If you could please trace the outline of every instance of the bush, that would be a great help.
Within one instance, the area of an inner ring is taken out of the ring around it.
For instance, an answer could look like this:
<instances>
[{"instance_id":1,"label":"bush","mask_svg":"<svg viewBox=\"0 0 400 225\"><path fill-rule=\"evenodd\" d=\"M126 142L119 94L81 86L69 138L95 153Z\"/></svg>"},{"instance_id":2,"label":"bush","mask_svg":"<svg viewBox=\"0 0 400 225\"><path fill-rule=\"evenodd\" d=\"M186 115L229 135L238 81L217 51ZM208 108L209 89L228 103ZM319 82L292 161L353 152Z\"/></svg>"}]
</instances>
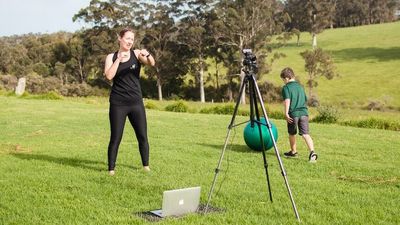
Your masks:
<instances>
[{"instance_id":1,"label":"bush","mask_svg":"<svg viewBox=\"0 0 400 225\"><path fill-rule=\"evenodd\" d=\"M178 101L178 102L171 104L167 106L166 106L165 110L167 111L176 112L188 112L189 107L182 101Z\"/></svg>"},{"instance_id":2,"label":"bush","mask_svg":"<svg viewBox=\"0 0 400 225\"><path fill-rule=\"evenodd\" d=\"M279 111L270 111L272 112L267 112L269 118L278 119L286 119L285 114L283 112Z\"/></svg>"},{"instance_id":3,"label":"bush","mask_svg":"<svg viewBox=\"0 0 400 225\"><path fill-rule=\"evenodd\" d=\"M339 113L334 107L328 106L321 106L317 108L318 114L313 120L312 118L312 122L323 123L335 123L337 122L339 117Z\"/></svg>"},{"instance_id":4,"label":"bush","mask_svg":"<svg viewBox=\"0 0 400 225\"><path fill-rule=\"evenodd\" d=\"M208 108L204 108L200 110L200 113L209 114L233 114L235 105L228 104L230 105L217 106Z\"/></svg>"},{"instance_id":5,"label":"bush","mask_svg":"<svg viewBox=\"0 0 400 225\"><path fill-rule=\"evenodd\" d=\"M209 114L218 114L229 115L233 115L235 107L236 106L232 104L229 104L225 105L221 105L213 107L208 108L204 108L200 110L200 113ZM239 109L237 113L237 115L245 116L249 115L249 111Z\"/></svg>"},{"instance_id":6,"label":"bush","mask_svg":"<svg viewBox=\"0 0 400 225\"><path fill-rule=\"evenodd\" d=\"M259 88L261 92L262 96L264 102L280 102L282 99L281 92L282 88L281 87L277 87L273 84L268 82L263 82L260 86L259 84Z\"/></svg>"},{"instance_id":7,"label":"bush","mask_svg":"<svg viewBox=\"0 0 400 225\"><path fill-rule=\"evenodd\" d=\"M320 106L320 103L317 96L316 95L312 95L308 100L307 104L311 107L316 107Z\"/></svg>"},{"instance_id":8,"label":"bush","mask_svg":"<svg viewBox=\"0 0 400 225\"><path fill-rule=\"evenodd\" d=\"M364 128L381 129L389 130L400 131L400 123L393 121L384 120L382 119L370 118L368 119L356 121L346 121L341 123L342 125L349 126Z\"/></svg>"},{"instance_id":9,"label":"bush","mask_svg":"<svg viewBox=\"0 0 400 225\"><path fill-rule=\"evenodd\" d=\"M367 106L363 107L365 109L372 111L376 110L380 111L384 111L385 107L385 103L382 102L378 100L374 101L370 101Z\"/></svg>"},{"instance_id":10,"label":"bush","mask_svg":"<svg viewBox=\"0 0 400 225\"><path fill-rule=\"evenodd\" d=\"M18 78L12 75L1 75L0 78L0 88L5 89L7 91L14 91L16 86L17 86L18 80Z\"/></svg>"},{"instance_id":11,"label":"bush","mask_svg":"<svg viewBox=\"0 0 400 225\"><path fill-rule=\"evenodd\" d=\"M30 99L34 99L51 100L61 100L64 98L61 95L54 91L50 91L50 92L42 94L36 95L30 95L26 94L27 92L24 93L21 97Z\"/></svg>"},{"instance_id":12,"label":"bush","mask_svg":"<svg viewBox=\"0 0 400 225\"><path fill-rule=\"evenodd\" d=\"M148 109L153 109L157 110L158 108L156 104L152 101L145 101L145 108Z\"/></svg>"}]
</instances>

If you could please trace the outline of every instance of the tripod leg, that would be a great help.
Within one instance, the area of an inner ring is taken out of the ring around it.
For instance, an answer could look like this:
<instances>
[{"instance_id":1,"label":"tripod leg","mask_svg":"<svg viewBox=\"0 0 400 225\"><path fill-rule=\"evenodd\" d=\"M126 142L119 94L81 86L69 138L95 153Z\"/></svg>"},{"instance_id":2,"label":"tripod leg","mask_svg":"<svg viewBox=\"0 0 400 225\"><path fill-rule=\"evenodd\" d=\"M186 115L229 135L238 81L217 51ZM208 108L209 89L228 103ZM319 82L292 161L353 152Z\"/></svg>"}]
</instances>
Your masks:
<instances>
[{"instance_id":1,"label":"tripod leg","mask_svg":"<svg viewBox=\"0 0 400 225\"><path fill-rule=\"evenodd\" d=\"M223 149L222 150L220 158L218 162L217 168L215 170L214 178L212 183L211 188L208 195L208 199L204 210L204 213L207 213L210 201L211 201L212 193L214 189L218 174L219 173L223 158L229 139L232 127L234 126L234 122L238 111L238 109L240 102L241 96L245 86L249 79L245 78L240 89L238 97L233 114L228 130Z\"/></svg>"},{"instance_id":2,"label":"tripod leg","mask_svg":"<svg viewBox=\"0 0 400 225\"><path fill-rule=\"evenodd\" d=\"M250 82L249 86L251 87L249 88L250 96L251 110L252 112L254 107L254 109L256 118L258 122L257 123L258 128L260 137L260 139L262 146L262 152L264 167L266 175L267 183L267 185L269 193L270 201L273 202L272 194L269 176L268 169L268 165L265 150L265 143L264 143L262 130L260 122L260 114L258 108L256 94L255 86L255 82Z\"/></svg>"},{"instance_id":3,"label":"tripod leg","mask_svg":"<svg viewBox=\"0 0 400 225\"><path fill-rule=\"evenodd\" d=\"M278 160L282 175L284 179L287 190L290 198L295 215L298 221L300 221L300 219L295 202L291 191L287 177L287 175L280 157L278 147L277 147L275 138L273 135L271 125L268 118L265 108L260 91L255 80L253 76L252 75L252 80L254 84L255 89L257 93L259 101L260 102L264 117L265 117L267 125L271 139L273 142L273 146L275 150L275 154Z\"/></svg>"},{"instance_id":4,"label":"tripod leg","mask_svg":"<svg viewBox=\"0 0 400 225\"><path fill-rule=\"evenodd\" d=\"M212 183L210 191L208 195L208 198L207 203L204 210L204 213L207 213L210 201L211 201L212 192L213 192L216 182L218 174L219 173L222 162L224 155L228 142L231 130L232 129L229 129L226 137L223 149L221 153L221 155L216 169L215 170L214 178Z\"/></svg>"}]
</instances>

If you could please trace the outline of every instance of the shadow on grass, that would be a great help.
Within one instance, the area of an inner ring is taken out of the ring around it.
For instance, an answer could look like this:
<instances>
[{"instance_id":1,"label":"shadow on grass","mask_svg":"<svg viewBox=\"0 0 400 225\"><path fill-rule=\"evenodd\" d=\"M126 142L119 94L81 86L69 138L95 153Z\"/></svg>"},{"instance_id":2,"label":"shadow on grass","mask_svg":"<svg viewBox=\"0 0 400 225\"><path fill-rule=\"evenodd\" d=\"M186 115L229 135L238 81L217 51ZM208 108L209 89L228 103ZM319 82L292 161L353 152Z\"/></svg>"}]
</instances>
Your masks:
<instances>
[{"instance_id":1,"label":"shadow on grass","mask_svg":"<svg viewBox=\"0 0 400 225\"><path fill-rule=\"evenodd\" d=\"M24 160L37 160L63 165L69 166L86 169L97 171L103 171L107 170L108 167L106 163L99 161L85 159L75 158L61 157L57 157L49 155L40 154L18 153L12 153L11 155L17 158ZM135 167L130 165L118 164L118 166L127 167L133 169L138 169Z\"/></svg>"},{"instance_id":2,"label":"shadow on grass","mask_svg":"<svg viewBox=\"0 0 400 225\"><path fill-rule=\"evenodd\" d=\"M256 154L261 154L261 151L256 151L252 150L247 146L245 144L241 145L237 144L228 144L226 150L227 151L231 150L237 152L241 153ZM224 142L219 145L215 144L199 143L197 143L197 145L205 146L206 147L210 147L222 151ZM266 151L266 154L274 154L274 153L273 149L270 149Z\"/></svg>"},{"instance_id":3,"label":"shadow on grass","mask_svg":"<svg viewBox=\"0 0 400 225\"><path fill-rule=\"evenodd\" d=\"M388 48L381 48L371 47L369 48L351 48L340 50L334 51L330 51L337 61L341 61L364 60L375 60L379 62L389 61L394 60L399 60L400 58L400 47Z\"/></svg>"},{"instance_id":4,"label":"shadow on grass","mask_svg":"<svg viewBox=\"0 0 400 225\"><path fill-rule=\"evenodd\" d=\"M246 145L232 144L228 144L226 150L227 151L231 150L236 152L247 153L255 153L255 151L250 150ZM222 151L224 143L223 142L220 144L215 144L201 143L197 143L197 145L202 145L200 146L208 147Z\"/></svg>"}]
</instances>

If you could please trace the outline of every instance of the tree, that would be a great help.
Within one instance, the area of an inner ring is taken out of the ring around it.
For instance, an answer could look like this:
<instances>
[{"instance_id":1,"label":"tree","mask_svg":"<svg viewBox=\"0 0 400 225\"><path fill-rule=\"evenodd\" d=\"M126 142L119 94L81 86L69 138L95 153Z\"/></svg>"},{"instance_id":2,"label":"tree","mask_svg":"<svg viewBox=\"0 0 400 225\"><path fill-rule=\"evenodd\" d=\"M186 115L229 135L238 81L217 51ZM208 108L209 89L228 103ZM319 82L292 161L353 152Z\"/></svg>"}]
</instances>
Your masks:
<instances>
[{"instance_id":1,"label":"tree","mask_svg":"<svg viewBox=\"0 0 400 225\"><path fill-rule=\"evenodd\" d=\"M210 21L210 16L215 5L215 0L188 0L186 2L188 10L185 10L184 14L185 16L180 22L180 36L179 41L187 46L189 50L195 57L193 61L191 61L193 71L198 80L200 93L200 101L205 103L204 78L204 72L207 66L206 62L207 52L209 48L212 38L207 31L209 30L208 24L213 21Z\"/></svg>"},{"instance_id":2,"label":"tree","mask_svg":"<svg viewBox=\"0 0 400 225\"><path fill-rule=\"evenodd\" d=\"M254 50L254 54L257 56L260 69L265 68L265 58L272 48L267 48L267 43L269 42L272 35L280 34L283 29L283 24L279 21L284 21L279 17L283 16L279 7L280 5L278 1L270 0L239 0L235 1L223 0L219 2L216 8L216 14L223 25L218 32L220 35L219 41L220 45L232 46L235 50L230 57L234 59L230 62L235 62L237 69L242 67L243 56L240 52L246 48L250 48ZM240 82L242 83L244 79L244 73L237 70L236 74L240 74ZM244 91L240 102L245 103Z\"/></svg>"},{"instance_id":3,"label":"tree","mask_svg":"<svg viewBox=\"0 0 400 225\"><path fill-rule=\"evenodd\" d=\"M322 76L328 79L332 79L337 75L335 71L335 67L332 59L329 54L325 52L320 48L318 48L311 50L307 50L301 54L305 61L305 69L308 73L307 86L309 90L309 95L311 99L317 99L313 92L313 88L318 86L317 78Z\"/></svg>"},{"instance_id":4,"label":"tree","mask_svg":"<svg viewBox=\"0 0 400 225\"><path fill-rule=\"evenodd\" d=\"M307 1L299 0L289 0L285 2L285 11L290 15L291 19L291 28L296 28L302 31L307 31L311 33L312 37L312 43L313 49L317 48L317 34L321 33L323 30L333 24L333 20L335 12L336 5L335 0L305 0Z\"/></svg>"},{"instance_id":5,"label":"tree","mask_svg":"<svg viewBox=\"0 0 400 225\"><path fill-rule=\"evenodd\" d=\"M177 56L181 60L181 55L174 55L178 33L178 28L173 18L174 16L178 14L180 5L179 1L175 2L175 3L163 1L154 1L154 4L148 4L147 7L148 19L141 25L146 28L146 32L143 36L143 41L141 42L152 54L156 62L155 67L149 69L149 77L155 77L157 81L158 97L159 101L163 100L163 93L162 88L163 86L170 76L178 76L171 67L177 65L177 62L173 62Z\"/></svg>"}]
</instances>

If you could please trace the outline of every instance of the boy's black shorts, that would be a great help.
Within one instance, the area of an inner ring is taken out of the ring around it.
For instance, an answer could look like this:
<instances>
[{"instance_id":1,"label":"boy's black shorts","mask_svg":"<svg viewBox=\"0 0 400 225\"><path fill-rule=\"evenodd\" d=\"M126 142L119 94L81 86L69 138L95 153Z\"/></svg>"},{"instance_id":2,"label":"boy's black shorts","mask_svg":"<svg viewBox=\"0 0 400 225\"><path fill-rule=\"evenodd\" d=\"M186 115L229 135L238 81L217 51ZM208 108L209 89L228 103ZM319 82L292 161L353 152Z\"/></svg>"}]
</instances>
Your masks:
<instances>
[{"instance_id":1,"label":"boy's black shorts","mask_svg":"<svg viewBox=\"0 0 400 225\"><path fill-rule=\"evenodd\" d=\"M308 116L302 116L300 117L294 117L293 119L293 123L287 123L288 133L291 135L296 135L297 133L297 127L299 131L299 135L308 134L309 134L309 120Z\"/></svg>"}]
</instances>

